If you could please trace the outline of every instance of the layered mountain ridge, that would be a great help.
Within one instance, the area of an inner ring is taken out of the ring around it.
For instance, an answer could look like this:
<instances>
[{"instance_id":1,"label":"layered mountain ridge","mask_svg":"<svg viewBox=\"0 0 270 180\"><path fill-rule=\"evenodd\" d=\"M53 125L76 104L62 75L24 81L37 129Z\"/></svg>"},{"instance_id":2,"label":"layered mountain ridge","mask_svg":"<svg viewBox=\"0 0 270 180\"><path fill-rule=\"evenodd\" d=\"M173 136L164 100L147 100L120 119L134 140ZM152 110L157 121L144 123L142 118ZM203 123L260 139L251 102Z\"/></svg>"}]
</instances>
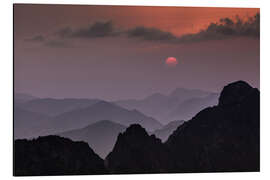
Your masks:
<instances>
[{"instance_id":1,"label":"layered mountain ridge","mask_svg":"<svg viewBox=\"0 0 270 180\"><path fill-rule=\"evenodd\" d=\"M29 106L24 107L23 105L17 106L15 104L14 113L14 125L16 130L15 134L15 138L29 138L53 134L59 134L59 133L77 129L80 129L99 121L107 120L126 126L136 123L140 124L145 127L150 131L162 128L162 124L153 118L145 115L140 112L136 110L128 110L109 102L99 100L98 102L94 102L97 100L84 100L82 104L82 100L68 99L64 100L65 102L58 100L36 100L31 101L27 102L28 105L33 103L33 101L35 105L39 101L46 102L45 104L41 103L37 107L33 108ZM66 107L58 108L61 111L53 110L53 114L54 113L60 113L60 114L53 116L50 115L52 109L56 106L58 107L58 104L65 104L65 106ZM49 114L45 113L40 109L45 106L53 106L45 110L50 112ZM71 107L73 101L77 101L72 107L73 110L61 113L60 112L65 111ZM24 130L30 127L32 128L28 131ZM68 100L67 104L64 103ZM37 110L38 112L34 111Z\"/></svg>"},{"instance_id":2,"label":"layered mountain ridge","mask_svg":"<svg viewBox=\"0 0 270 180\"><path fill-rule=\"evenodd\" d=\"M162 127L162 124L158 122L158 121L151 117L146 116L138 111L136 110L128 110L109 102L101 101L91 106L86 108L78 109L60 115L55 117L55 120L53 126L55 128L60 132L64 130L71 129L81 128L93 123L97 122L101 120L109 120L116 123L119 123L125 126L136 123L140 124L149 130L154 130Z\"/></svg>"},{"instance_id":3,"label":"layered mountain ridge","mask_svg":"<svg viewBox=\"0 0 270 180\"><path fill-rule=\"evenodd\" d=\"M181 120L188 120L192 118L197 112L209 106L217 105L218 99L218 95L217 93L202 91L203 90L192 89L178 88L167 95L162 94L158 93L153 94L143 99L139 100L130 99L128 100L124 100L113 102L124 108L131 109L129 110L135 109L139 110L139 111L156 119L164 124L167 124L172 121Z\"/></svg>"},{"instance_id":4,"label":"layered mountain ridge","mask_svg":"<svg viewBox=\"0 0 270 180\"><path fill-rule=\"evenodd\" d=\"M196 114L191 120L183 122L178 126L164 143L154 135L150 135L142 125L138 124L132 124L125 130L118 134L117 138L112 150L105 159L97 162L102 162L103 166L99 166L98 170L86 172L82 167L82 174L86 173L91 174L99 174L110 173L115 174L138 173L155 173L204 172L237 172L260 171L260 93L258 89L252 87L243 81L237 81L224 87L219 97L218 105L206 108ZM55 147L58 143L45 143L47 147L43 149L45 154L36 153L35 149L40 142L37 140L15 140L15 154L20 153L15 163L15 175L21 175L26 172L35 175L36 171L32 168L31 163L22 157L29 157L32 162L31 156L34 152L34 159L38 165L39 169L47 168L45 161L58 164L58 155L55 155ZM74 161L73 156L70 152L69 148L65 148L59 151L65 152L64 162ZM78 157L79 165L83 162L91 164L85 166L93 167L97 167L93 160L81 159ZM54 167L56 170L55 174L62 174L67 172L60 165ZM71 174L79 174L76 168L68 172ZM20 142L24 142L27 146L17 146ZM41 159L48 156L50 160ZM70 166L62 166L68 169ZM108 120L102 123L108 123Z\"/></svg>"}]
</instances>

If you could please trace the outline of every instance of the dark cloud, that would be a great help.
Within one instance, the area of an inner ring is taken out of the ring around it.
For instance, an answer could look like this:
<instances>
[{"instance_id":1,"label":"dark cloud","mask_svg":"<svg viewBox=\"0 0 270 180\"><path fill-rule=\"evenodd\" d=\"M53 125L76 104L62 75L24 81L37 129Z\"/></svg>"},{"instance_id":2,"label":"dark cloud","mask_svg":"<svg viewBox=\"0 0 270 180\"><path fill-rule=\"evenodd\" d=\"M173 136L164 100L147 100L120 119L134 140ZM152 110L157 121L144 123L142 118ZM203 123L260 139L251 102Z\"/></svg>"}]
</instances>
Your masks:
<instances>
[{"instance_id":1,"label":"dark cloud","mask_svg":"<svg viewBox=\"0 0 270 180\"><path fill-rule=\"evenodd\" d=\"M222 18L219 22L215 23L211 23L207 28L197 33L184 35L178 37L169 32L163 31L155 28L137 27L133 29L127 31L128 37L135 37L140 38L146 40L155 40L160 41L171 42L175 43L176 42L180 43L187 42L192 42L210 40L215 40L227 38L240 37L251 37L260 38L260 15L258 12L254 17L250 17L246 22L237 17L235 22L229 18Z\"/></svg>"},{"instance_id":2,"label":"dark cloud","mask_svg":"<svg viewBox=\"0 0 270 180\"><path fill-rule=\"evenodd\" d=\"M133 38L140 38L145 40L158 41L173 41L177 39L177 37L172 34L172 33L160 30L161 29L153 28L149 28L141 26L133 29L128 30L127 33L128 37Z\"/></svg>"},{"instance_id":3,"label":"dark cloud","mask_svg":"<svg viewBox=\"0 0 270 180\"><path fill-rule=\"evenodd\" d=\"M259 38L260 36L260 14L256 14L255 16L250 18L246 21L244 21L238 18L235 18L238 20L234 21L230 18L226 18L220 19L221 20L217 23L211 23L205 30L201 30L199 33L184 35L179 38L179 41L182 42L205 41L203 40L214 40L227 38L236 37L252 37Z\"/></svg>"},{"instance_id":4,"label":"dark cloud","mask_svg":"<svg viewBox=\"0 0 270 180\"><path fill-rule=\"evenodd\" d=\"M45 40L44 36L42 35L38 35L34 36L30 38L26 38L25 41L32 42L44 42Z\"/></svg>"},{"instance_id":5,"label":"dark cloud","mask_svg":"<svg viewBox=\"0 0 270 180\"><path fill-rule=\"evenodd\" d=\"M67 42L59 40L51 40L44 43L44 44L49 47L56 48L64 48L71 47Z\"/></svg>"},{"instance_id":6,"label":"dark cloud","mask_svg":"<svg viewBox=\"0 0 270 180\"><path fill-rule=\"evenodd\" d=\"M126 36L129 38L139 38L144 40L161 41L172 41L178 38L172 34L172 33L160 30L161 29L154 28L150 28L142 26L139 26L128 30L122 29L116 29L112 22L110 21L106 21L108 22L96 22L92 24L87 27L83 27L76 30L74 30L70 27L66 27L61 29L57 32L56 33L57 36L61 38L95 38L113 36Z\"/></svg>"},{"instance_id":7,"label":"dark cloud","mask_svg":"<svg viewBox=\"0 0 270 180\"><path fill-rule=\"evenodd\" d=\"M66 27L59 30L59 31L55 33L55 34L61 38L67 38L72 36L73 32L71 28L70 27Z\"/></svg>"},{"instance_id":8,"label":"dark cloud","mask_svg":"<svg viewBox=\"0 0 270 180\"><path fill-rule=\"evenodd\" d=\"M95 23L90 25L87 27L83 27L76 30L72 30L72 28L68 27L64 28L60 30L56 33L59 37L66 38L94 38L103 37L114 36L118 34L115 27L114 27L112 22L111 21L107 21L105 22L95 22Z\"/></svg>"},{"instance_id":9,"label":"dark cloud","mask_svg":"<svg viewBox=\"0 0 270 180\"><path fill-rule=\"evenodd\" d=\"M209 40L215 40L227 38L240 37L251 37L260 38L260 15L259 13L254 16L249 18L246 22L236 16L236 21L229 18L222 18L219 22L215 23L211 23L207 28L197 33L189 34L178 37L169 32L164 31L155 28L137 27L133 29L127 31L128 37L132 38L136 37L145 40L152 40L170 42L176 43L193 42Z\"/></svg>"},{"instance_id":10,"label":"dark cloud","mask_svg":"<svg viewBox=\"0 0 270 180\"><path fill-rule=\"evenodd\" d=\"M251 17L246 21L241 20L240 18L236 18L236 21L229 18L225 18L221 19L216 23L212 23L205 29L197 33L189 34L178 37L170 32L164 31L157 28L140 26L126 30L126 29L115 28L112 21L98 22L93 23L88 26L75 29L68 27L63 28L56 32L53 37L46 38L42 35L38 35L28 39L25 41L38 42L42 42L46 45L52 47L68 47L66 41L61 41L66 39L77 38L85 39L117 36L121 36L135 39L135 38L147 41L159 41L167 43L175 43L196 42L210 40L214 40L237 37L251 37L260 38L260 15L259 13L252 17ZM52 39L46 41L44 39Z\"/></svg>"}]
</instances>

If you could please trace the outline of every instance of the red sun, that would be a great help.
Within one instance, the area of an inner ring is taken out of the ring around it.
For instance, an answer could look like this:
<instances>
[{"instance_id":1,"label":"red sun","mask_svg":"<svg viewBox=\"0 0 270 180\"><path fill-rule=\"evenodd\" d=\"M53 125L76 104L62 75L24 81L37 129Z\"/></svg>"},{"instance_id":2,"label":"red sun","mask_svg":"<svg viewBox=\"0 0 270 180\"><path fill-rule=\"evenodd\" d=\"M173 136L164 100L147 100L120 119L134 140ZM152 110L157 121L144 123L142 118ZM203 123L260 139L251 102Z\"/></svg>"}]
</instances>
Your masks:
<instances>
[{"instance_id":1,"label":"red sun","mask_svg":"<svg viewBox=\"0 0 270 180\"><path fill-rule=\"evenodd\" d=\"M167 61L165 62L167 66L173 67L177 65L178 63L177 59L174 57L169 57L165 60Z\"/></svg>"}]
</instances>

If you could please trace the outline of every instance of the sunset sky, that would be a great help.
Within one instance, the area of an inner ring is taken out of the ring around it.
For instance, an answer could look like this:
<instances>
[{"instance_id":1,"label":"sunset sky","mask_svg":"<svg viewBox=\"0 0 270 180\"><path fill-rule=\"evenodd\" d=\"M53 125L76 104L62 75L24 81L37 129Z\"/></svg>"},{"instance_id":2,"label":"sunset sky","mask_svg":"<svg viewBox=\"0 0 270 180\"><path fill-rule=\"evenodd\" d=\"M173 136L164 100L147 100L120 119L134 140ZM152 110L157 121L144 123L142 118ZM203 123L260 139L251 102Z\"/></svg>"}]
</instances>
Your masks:
<instances>
[{"instance_id":1,"label":"sunset sky","mask_svg":"<svg viewBox=\"0 0 270 180\"><path fill-rule=\"evenodd\" d=\"M219 92L224 85L236 80L244 80L254 86L259 88L259 55L260 49L259 30L254 17L260 10L255 8L203 8L181 7L139 7L117 6L82 6L60 5L30 5L16 4L14 8L14 54L15 76L15 91L27 93L42 97L62 97L99 98L110 100L133 98L142 98L153 93L160 92L166 94L178 87L193 88ZM178 64L174 66L166 66L165 62L168 57L174 57L178 60ZM228 18L220 23L220 18ZM237 19L241 19L242 24L237 23Z\"/></svg>"}]
</instances>

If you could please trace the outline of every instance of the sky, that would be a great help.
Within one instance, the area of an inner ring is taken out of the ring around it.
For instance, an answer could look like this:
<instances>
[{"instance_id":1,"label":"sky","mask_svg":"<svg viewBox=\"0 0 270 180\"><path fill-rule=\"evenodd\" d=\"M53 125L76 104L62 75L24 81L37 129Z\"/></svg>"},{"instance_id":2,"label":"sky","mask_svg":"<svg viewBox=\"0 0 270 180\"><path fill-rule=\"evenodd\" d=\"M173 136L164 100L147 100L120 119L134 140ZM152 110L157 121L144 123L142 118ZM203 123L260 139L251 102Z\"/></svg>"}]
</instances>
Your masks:
<instances>
[{"instance_id":1,"label":"sky","mask_svg":"<svg viewBox=\"0 0 270 180\"><path fill-rule=\"evenodd\" d=\"M36 5L16 4L14 8L14 69L15 91L26 93L40 97L69 98L98 98L108 100L128 99L132 98L141 99L153 93L162 93L167 94L176 88L200 89L219 93L225 85L234 81L243 80L255 87L259 88L260 57L259 24L259 8L213 8L169 7L108 6ZM169 66L165 63L168 57L174 57L179 62L175 65Z\"/></svg>"}]
</instances>

